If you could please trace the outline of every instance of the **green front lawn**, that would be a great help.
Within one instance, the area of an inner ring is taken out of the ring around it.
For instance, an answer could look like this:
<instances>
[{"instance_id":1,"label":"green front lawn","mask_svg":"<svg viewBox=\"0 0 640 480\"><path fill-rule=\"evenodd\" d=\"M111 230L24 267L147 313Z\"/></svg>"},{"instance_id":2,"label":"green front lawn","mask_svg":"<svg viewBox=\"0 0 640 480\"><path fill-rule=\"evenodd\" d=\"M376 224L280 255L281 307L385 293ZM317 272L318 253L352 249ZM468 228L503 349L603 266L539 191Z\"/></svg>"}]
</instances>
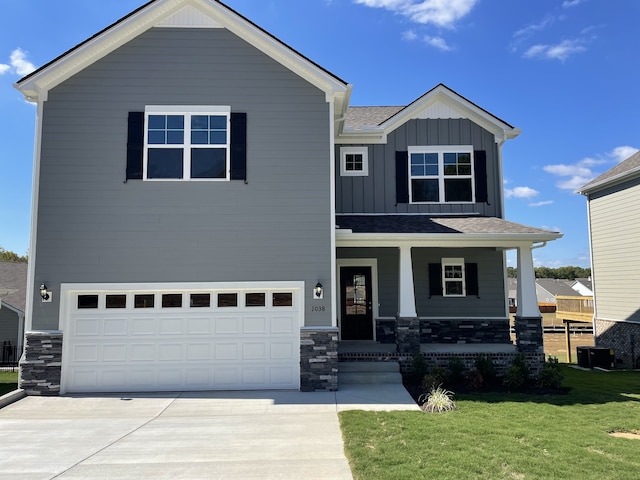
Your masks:
<instances>
[{"instance_id":1,"label":"green front lawn","mask_svg":"<svg viewBox=\"0 0 640 480\"><path fill-rule=\"evenodd\" d=\"M0 396L1 396L16 389L18 381L18 374L17 370L14 372L0 372Z\"/></svg>"},{"instance_id":2,"label":"green front lawn","mask_svg":"<svg viewBox=\"0 0 640 480\"><path fill-rule=\"evenodd\" d=\"M347 453L355 480L392 479L488 479L547 480L552 479L603 480L640 478L640 439L614 438L608 434L612 431L640 432L640 372L603 373L577 370L564 366L565 385L572 389L564 395L486 394L466 394L455 398L458 410L439 414L418 412L376 412L350 411L339 413Z\"/></svg>"}]
</instances>

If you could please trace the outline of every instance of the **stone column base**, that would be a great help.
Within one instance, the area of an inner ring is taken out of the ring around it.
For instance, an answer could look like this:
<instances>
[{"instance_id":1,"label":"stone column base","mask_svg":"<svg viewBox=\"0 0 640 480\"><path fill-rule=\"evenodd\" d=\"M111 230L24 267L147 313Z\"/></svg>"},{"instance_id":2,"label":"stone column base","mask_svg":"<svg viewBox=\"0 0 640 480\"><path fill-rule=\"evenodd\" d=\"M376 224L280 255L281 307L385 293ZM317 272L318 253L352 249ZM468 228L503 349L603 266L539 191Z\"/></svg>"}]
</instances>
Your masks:
<instances>
[{"instance_id":1,"label":"stone column base","mask_svg":"<svg viewBox=\"0 0 640 480\"><path fill-rule=\"evenodd\" d=\"M29 395L39 395L46 396L59 395L60 391L61 375L62 348L63 334L59 331L32 331L26 333L24 353L20 363L19 387Z\"/></svg>"},{"instance_id":2,"label":"stone column base","mask_svg":"<svg viewBox=\"0 0 640 480\"><path fill-rule=\"evenodd\" d=\"M420 326L418 317L412 318L406 318L398 317L396 320L396 341L398 353L406 353L411 354L420 352Z\"/></svg>"},{"instance_id":3,"label":"stone column base","mask_svg":"<svg viewBox=\"0 0 640 480\"><path fill-rule=\"evenodd\" d=\"M333 327L303 327L301 331L300 362L300 390L305 392L322 391L337 391L338 387L338 329Z\"/></svg>"}]
</instances>

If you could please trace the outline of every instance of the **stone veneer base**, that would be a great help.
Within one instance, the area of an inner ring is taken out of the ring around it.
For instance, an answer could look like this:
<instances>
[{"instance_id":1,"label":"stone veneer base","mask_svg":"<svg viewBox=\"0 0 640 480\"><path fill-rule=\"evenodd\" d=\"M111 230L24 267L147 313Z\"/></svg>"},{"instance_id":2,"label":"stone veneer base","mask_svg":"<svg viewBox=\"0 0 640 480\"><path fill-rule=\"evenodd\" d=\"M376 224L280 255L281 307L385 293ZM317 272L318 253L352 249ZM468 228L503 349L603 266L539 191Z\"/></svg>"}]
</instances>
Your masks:
<instances>
[{"instance_id":1,"label":"stone veneer base","mask_svg":"<svg viewBox=\"0 0 640 480\"><path fill-rule=\"evenodd\" d=\"M629 369L640 368L640 323L630 322L615 322L595 318L595 346L613 349L616 367L619 368Z\"/></svg>"},{"instance_id":2,"label":"stone veneer base","mask_svg":"<svg viewBox=\"0 0 640 480\"><path fill-rule=\"evenodd\" d=\"M300 390L305 392L322 391L337 391L338 387L338 329L331 327L322 328L304 327L301 331L300 354Z\"/></svg>"},{"instance_id":3,"label":"stone veneer base","mask_svg":"<svg viewBox=\"0 0 640 480\"><path fill-rule=\"evenodd\" d=\"M19 388L23 389L27 395L35 395L48 396L59 395L60 391L63 333L58 331L32 331L26 333L24 355L20 362Z\"/></svg>"}]
</instances>

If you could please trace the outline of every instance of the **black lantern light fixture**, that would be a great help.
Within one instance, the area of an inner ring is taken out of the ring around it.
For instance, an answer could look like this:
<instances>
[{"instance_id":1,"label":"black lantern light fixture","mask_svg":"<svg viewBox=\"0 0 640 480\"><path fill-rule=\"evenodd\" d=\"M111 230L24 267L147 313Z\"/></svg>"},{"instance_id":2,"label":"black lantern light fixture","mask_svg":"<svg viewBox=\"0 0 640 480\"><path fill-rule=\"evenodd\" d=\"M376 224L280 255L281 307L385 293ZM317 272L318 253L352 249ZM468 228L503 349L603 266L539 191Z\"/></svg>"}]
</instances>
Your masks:
<instances>
[{"instance_id":1,"label":"black lantern light fixture","mask_svg":"<svg viewBox=\"0 0 640 480\"><path fill-rule=\"evenodd\" d=\"M40 294L43 302L48 301L50 298L50 293L45 283L41 283L40 288Z\"/></svg>"},{"instance_id":2,"label":"black lantern light fixture","mask_svg":"<svg viewBox=\"0 0 640 480\"><path fill-rule=\"evenodd\" d=\"M317 299L322 299L323 297L323 286L319 281L314 288L313 293L314 291L314 298Z\"/></svg>"}]
</instances>

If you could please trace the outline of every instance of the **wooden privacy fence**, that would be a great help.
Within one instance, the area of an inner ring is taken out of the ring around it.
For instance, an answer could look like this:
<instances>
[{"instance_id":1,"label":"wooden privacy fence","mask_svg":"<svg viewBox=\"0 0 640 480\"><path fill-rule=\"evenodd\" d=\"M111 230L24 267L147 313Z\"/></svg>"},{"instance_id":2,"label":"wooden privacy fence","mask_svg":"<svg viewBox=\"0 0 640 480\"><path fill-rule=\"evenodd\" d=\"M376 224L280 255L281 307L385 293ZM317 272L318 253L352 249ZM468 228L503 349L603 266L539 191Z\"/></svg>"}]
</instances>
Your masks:
<instances>
[{"instance_id":1,"label":"wooden privacy fence","mask_svg":"<svg viewBox=\"0 0 640 480\"><path fill-rule=\"evenodd\" d=\"M556 318L562 320L565 327L566 343L568 359L569 364L572 360L571 354L570 331L570 325L573 323L592 323L594 311L594 302L592 296L562 296L558 295L556 298Z\"/></svg>"}]
</instances>

